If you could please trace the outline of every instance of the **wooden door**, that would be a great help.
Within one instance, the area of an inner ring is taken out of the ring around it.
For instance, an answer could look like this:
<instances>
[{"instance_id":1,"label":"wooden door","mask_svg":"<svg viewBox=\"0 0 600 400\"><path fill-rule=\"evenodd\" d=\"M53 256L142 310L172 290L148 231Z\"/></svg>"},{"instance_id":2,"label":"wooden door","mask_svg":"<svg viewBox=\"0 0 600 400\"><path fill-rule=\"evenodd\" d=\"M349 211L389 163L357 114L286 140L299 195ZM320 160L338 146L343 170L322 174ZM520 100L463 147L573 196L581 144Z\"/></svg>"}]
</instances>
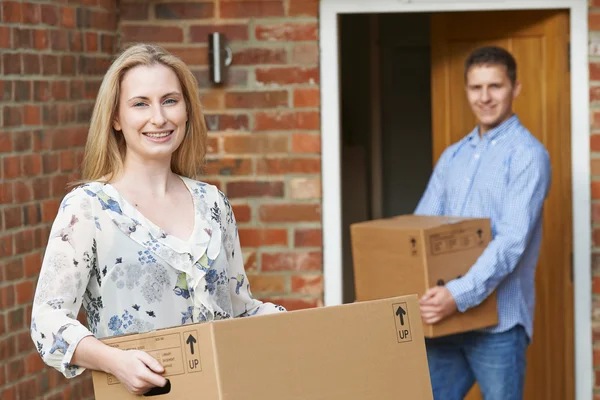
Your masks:
<instances>
[{"instance_id":1,"label":"wooden door","mask_svg":"<svg viewBox=\"0 0 600 400\"><path fill-rule=\"evenodd\" d=\"M552 187L544 209L542 248L536 275L536 303L533 340L528 352L525 399L566 400L574 398L573 313L573 291L571 257L572 253L569 66L568 48L569 20L567 11L520 11L449 13L434 14L431 19L433 156L436 161L445 148L465 136L476 124L467 102L464 89L464 63L471 50L483 45L499 45L511 51L517 61L517 74L523 89L513 106L522 122L548 149L553 171ZM482 398L476 385L467 398L473 400Z\"/></svg>"}]
</instances>

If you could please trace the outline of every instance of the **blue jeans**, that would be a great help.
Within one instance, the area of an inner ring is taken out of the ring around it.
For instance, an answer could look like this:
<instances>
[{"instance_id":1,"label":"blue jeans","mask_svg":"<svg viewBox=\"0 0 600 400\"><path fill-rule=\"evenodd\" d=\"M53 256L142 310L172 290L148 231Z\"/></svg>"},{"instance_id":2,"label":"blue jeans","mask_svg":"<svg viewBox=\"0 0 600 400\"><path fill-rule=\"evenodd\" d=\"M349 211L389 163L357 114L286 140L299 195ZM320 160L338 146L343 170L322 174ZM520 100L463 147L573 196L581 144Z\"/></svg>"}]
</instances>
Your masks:
<instances>
[{"instance_id":1,"label":"blue jeans","mask_svg":"<svg viewBox=\"0 0 600 400\"><path fill-rule=\"evenodd\" d=\"M476 381L480 387L484 400L521 400L523 395L524 379L526 367L526 351L529 344L529 339L523 327L519 325L504 333L492 333L477 331L469 332L433 339L426 339L427 354L434 397L435 400L462 400Z\"/></svg>"}]
</instances>

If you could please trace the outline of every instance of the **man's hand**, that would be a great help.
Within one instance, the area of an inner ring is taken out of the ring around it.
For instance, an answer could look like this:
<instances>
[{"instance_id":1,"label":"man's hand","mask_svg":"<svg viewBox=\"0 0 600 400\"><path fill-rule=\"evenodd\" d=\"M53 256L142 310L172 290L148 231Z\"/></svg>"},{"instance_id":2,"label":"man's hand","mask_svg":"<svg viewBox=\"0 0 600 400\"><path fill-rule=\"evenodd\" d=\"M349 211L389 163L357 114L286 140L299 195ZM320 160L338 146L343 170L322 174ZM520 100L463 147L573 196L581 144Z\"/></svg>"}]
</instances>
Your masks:
<instances>
[{"instance_id":1,"label":"man's hand","mask_svg":"<svg viewBox=\"0 0 600 400\"><path fill-rule=\"evenodd\" d=\"M419 302L420 306L422 320L427 324L434 324L451 315L457 311L457 305L450 291L445 286L438 286L429 289L422 297Z\"/></svg>"}]
</instances>

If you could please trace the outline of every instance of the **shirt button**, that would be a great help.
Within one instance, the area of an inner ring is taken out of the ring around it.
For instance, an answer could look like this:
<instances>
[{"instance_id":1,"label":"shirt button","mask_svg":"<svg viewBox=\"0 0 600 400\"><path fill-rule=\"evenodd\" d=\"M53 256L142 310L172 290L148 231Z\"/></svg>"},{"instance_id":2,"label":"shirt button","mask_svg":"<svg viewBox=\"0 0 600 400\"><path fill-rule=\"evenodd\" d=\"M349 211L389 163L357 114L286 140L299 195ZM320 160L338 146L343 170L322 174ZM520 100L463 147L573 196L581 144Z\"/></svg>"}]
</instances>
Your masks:
<instances>
[{"instance_id":1,"label":"shirt button","mask_svg":"<svg viewBox=\"0 0 600 400\"><path fill-rule=\"evenodd\" d=\"M476 153L475 155L474 153L474 158L477 159L481 158L480 157L480 154Z\"/></svg>"},{"instance_id":2,"label":"shirt button","mask_svg":"<svg viewBox=\"0 0 600 400\"><path fill-rule=\"evenodd\" d=\"M493 145L497 144L496 143L496 140L492 140L491 143Z\"/></svg>"},{"instance_id":3,"label":"shirt button","mask_svg":"<svg viewBox=\"0 0 600 400\"><path fill-rule=\"evenodd\" d=\"M471 180L470 178L465 178L465 182L469 183Z\"/></svg>"}]
</instances>

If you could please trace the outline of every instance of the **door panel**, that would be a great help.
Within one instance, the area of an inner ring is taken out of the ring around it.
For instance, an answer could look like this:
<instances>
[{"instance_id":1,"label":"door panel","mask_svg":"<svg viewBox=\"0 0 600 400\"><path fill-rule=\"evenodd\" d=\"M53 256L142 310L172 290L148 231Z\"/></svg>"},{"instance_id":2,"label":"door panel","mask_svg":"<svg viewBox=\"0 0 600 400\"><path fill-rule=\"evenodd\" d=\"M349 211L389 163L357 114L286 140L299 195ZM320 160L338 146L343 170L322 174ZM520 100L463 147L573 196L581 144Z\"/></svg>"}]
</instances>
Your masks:
<instances>
[{"instance_id":1,"label":"door panel","mask_svg":"<svg viewBox=\"0 0 600 400\"><path fill-rule=\"evenodd\" d=\"M566 400L574 398L573 319L573 288L571 276L572 227L571 216L570 101L568 46L569 19L567 11L521 11L446 13L433 14L431 22L432 66L432 101L433 157L436 161L446 147L464 137L476 124L466 100L464 89L464 63L469 53L477 47L492 44L507 48L517 58L518 78L522 84L522 91L513 106L522 122L546 147L550 155L553 177L550 193L545 205L542 247L536 275L536 304L533 341L528 352L525 399ZM466 399L481 399L476 386Z\"/></svg>"}]
</instances>

